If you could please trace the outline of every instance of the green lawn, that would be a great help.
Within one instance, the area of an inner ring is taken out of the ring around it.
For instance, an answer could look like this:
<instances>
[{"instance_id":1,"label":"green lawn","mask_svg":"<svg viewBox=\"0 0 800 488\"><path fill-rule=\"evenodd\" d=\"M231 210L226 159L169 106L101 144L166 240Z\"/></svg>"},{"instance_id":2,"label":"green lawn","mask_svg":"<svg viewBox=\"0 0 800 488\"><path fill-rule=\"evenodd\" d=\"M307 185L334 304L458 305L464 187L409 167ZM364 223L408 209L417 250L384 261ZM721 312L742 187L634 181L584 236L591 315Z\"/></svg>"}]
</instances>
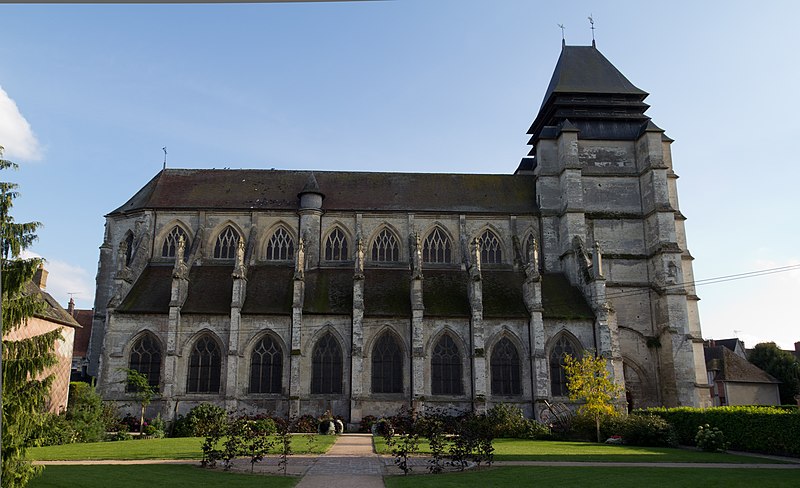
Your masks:
<instances>
[{"instance_id":1,"label":"green lawn","mask_svg":"<svg viewBox=\"0 0 800 488\"><path fill-rule=\"evenodd\" d=\"M780 461L728 454L713 453L673 448L651 448L579 442L522 440L518 439L494 439L495 461L570 461L617 462L665 462L706 463L779 463ZM375 436L374 441L377 453L390 454L383 438ZM420 454L430 453L428 442L420 441Z\"/></svg>"},{"instance_id":2,"label":"green lawn","mask_svg":"<svg viewBox=\"0 0 800 488\"><path fill-rule=\"evenodd\" d=\"M678 468L558 467L508 467L485 469L460 473L433 475L390 476L385 478L386 488L446 488L477 487L481 488L531 486L574 486L582 488L620 488L649 486L666 487L688 487L701 486L705 488L757 487L762 488L796 486L800 477L800 471L792 469L758 469Z\"/></svg>"},{"instance_id":3,"label":"green lawn","mask_svg":"<svg viewBox=\"0 0 800 488\"><path fill-rule=\"evenodd\" d=\"M266 483L272 488L292 488L300 479L296 477L289 477L228 473L217 470L209 470L190 465L83 465L81 466L47 466L42 475L29 484L28 488L54 488L58 487L71 488L106 488L110 486L121 488L169 486L171 488L195 488L205 486L223 486L227 488L246 488L263 487Z\"/></svg>"},{"instance_id":4,"label":"green lawn","mask_svg":"<svg viewBox=\"0 0 800 488\"><path fill-rule=\"evenodd\" d=\"M200 460L202 456L201 446L203 438L168 438L92 443L81 443L33 448L28 450L28 458L32 460L48 461L53 460L129 460L152 459L193 459ZM313 440L309 446L309 436L303 435L295 435L292 441L292 450L296 454L325 453L335 440L337 436L313 436ZM272 453L277 454L277 448L273 448Z\"/></svg>"}]
</instances>

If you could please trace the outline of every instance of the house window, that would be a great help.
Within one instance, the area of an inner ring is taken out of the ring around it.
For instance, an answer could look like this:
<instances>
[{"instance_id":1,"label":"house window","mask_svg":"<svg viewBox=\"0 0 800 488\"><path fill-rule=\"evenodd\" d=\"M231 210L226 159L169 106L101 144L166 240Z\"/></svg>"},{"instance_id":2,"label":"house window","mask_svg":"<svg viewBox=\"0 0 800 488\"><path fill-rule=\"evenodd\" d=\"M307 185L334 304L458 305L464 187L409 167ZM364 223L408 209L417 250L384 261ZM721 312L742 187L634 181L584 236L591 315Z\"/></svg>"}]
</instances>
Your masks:
<instances>
[{"instance_id":1,"label":"house window","mask_svg":"<svg viewBox=\"0 0 800 488\"><path fill-rule=\"evenodd\" d=\"M395 338L390 334L386 333L376 343L372 353L372 393L402 393L403 389L403 357L399 346Z\"/></svg>"},{"instance_id":2,"label":"house window","mask_svg":"<svg viewBox=\"0 0 800 488\"><path fill-rule=\"evenodd\" d=\"M176 225L167 235L162 246L162 257L169 258L175 258L179 240L182 236L185 243L188 247L188 237L185 231L181 227ZM184 261L187 257L185 254Z\"/></svg>"},{"instance_id":3,"label":"house window","mask_svg":"<svg viewBox=\"0 0 800 488\"><path fill-rule=\"evenodd\" d=\"M239 239L239 235L233 227L227 226L219 235L217 238L214 250L213 257L217 259L222 259L231 260L235 259Z\"/></svg>"},{"instance_id":4,"label":"house window","mask_svg":"<svg viewBox=\"0 0 800 488\"><path fill-rule=\"evenodd\" d=\"M520 364L518 351L511 341L507 338L503 338L495 345L490 359L491 377L491 389L493 395L519 395L521 392L520 369Z\"/></svg>"},{"instance_id":5,"label":"house window","mask_svg":"<svg viewBox=\"0 0 800 488\"><path fill-rule=\"evenodd\" d=\"M387 229L383 229L374 240L372 247L372 260L382 262L395 262L399 261L399 248L398 241L394 234Z\"/></svg>"},{"instance_id":6,"label":"house window","mask_svg":"<svg viewBox=\"0 0 800 488\"><path fill-rule=\"evenodd\" d=\"M327 333L318 341L313 350L312 357L312 371L311 394L325 394L342 393L342 368L343 361L341 348L332 334Z\"/></svg>"},{"instance_id":7,"label":"house window","mask_svg":"<svg viewBox=\"0 0 800 488\"><path fill-rule=\"evenodd\" d=\"M556 342L551 352L549 361L550 367L551 392L553 396L569 396L565 367L565 357L568 355L578 359L577 349L573 343L563 334Z\"/></svg>"},{"instance_id":8,"label":"house window","mask_svg":"<svg viewBox=\"0 0 800 488\"><path fill-rule=\"evenodd\" d=\"M218 393L220 388L221 358L219 347L214 339L207 335L200 338L195 344L191 351L189 363L189 367L187 387L187 392L192 393Z\"/></svg>"},{"instance_id":9,"label":"house window","mask_svg":"<svg viewBox=\"0 0 800 488\"><path fill-rule=\"evenodd\" d=\"M273 234L270 239L267 246L266 260L288 261L294 259L294 241L292 237L286 229L280 226Z\"/></svg>"},{"instance_id":10,"label":"house window","mask_svg":"<svg viewBox=\"0 0 800 488\"><path fill-rule=\"evenodd\" d=\"M426 238L423 244L423 262L430 263L450 263L452 259L452 246L449 238L440 227L436 227Z\"/></svg>"},{"instance_id":11,"label":"house window","mask_svg":"<svg viewBox=\"0 0 800 488\"><path fill-rule=\"evenodd\" d=\"M481 251L481 262L484 264L497 264L502 262L502 255L501 244L496 234L490 230L486 230L479 239Z\"/></svg>"},{"instance_id":12,"label":"house window","mask_svg":"<svg viewBox=\"0 0 800 488\"><path fill-rule=\"evenodd\" d=\"M326 242L325 253L325 259L329 261L344 261L348 259L348 246L347 239L343 231L337 227L329 234Z\"/></svg>"},{"instance_id":13,"label":"house window","mask_svg":"<svg viewBox=\"0 0 800 488\"><path fill-rule=\"evenodd\" d=\"M149 385L158 388L160 380L161 354L161 348L156 338L151 333L146 333L136 340L130 352L129 365L129 369L137 371L147 377ZM132 391L131 384L126 387L126 391Z\"/></svg>"},{"instance_id":14,"label":"house window","mask_svg":"<svg viewBox=\"0 0 800 488\"><path fill-rule=\"evenodd\" d=\"M463 395L462 368L461 356L455 341L448 335L443 335L436 344L431 355L432 382L431 387L432 394L437 395Z\"/></svg>"},{"instance_id":15,"label":"house window","mask_svg":"<svg viewBox=\"0 0 800 488\"><path fill-rule=\"evenodd\" d=\"M266 336L258 342L253 351L251 359L250 393L281 393L282 381L282 362L283 356L280 348L272 337Z\"/></svg>"}]
</instances>

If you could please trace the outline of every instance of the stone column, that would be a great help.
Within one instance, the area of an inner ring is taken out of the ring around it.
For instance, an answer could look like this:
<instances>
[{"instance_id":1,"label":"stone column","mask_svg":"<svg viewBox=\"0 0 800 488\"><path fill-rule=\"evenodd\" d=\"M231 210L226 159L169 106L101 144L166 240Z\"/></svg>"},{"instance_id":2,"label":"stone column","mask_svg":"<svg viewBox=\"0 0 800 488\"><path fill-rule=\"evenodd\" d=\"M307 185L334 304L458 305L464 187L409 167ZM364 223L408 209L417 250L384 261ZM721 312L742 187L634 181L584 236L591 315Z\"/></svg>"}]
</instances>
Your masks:
<instances>
[{"instance_id":1,"label":"stone column","mask_svg":"<svg viewBox=\"0 0 800 488\"><path fill-rule=\"evenodd\" d=\"M365 392L363 375L364 353L363 349L364 345L363 319L364 315L364 275L363 271L364 253L362 240L359 238L357 243L353 289L352 333L351 376L350 422L354 424L363 417L362 412L362 401Z\"/></svg>"},{"instance_id":2,"label":"stone column","mask_svg":"<svg viewBox=\"0 0 800 488\"><path fill-rule=\"evenodd\" d=\"M411 358L411 378L412 406L419 411L424 411L425 383L424 379L425 363L423 326L424 318L423 287L422 260L422 247L420 235L416 233L412 236L411 259L412 276L410 284L411 319L411 341L412 345Z\"/></svg>"},{"instance_id":3,"label":"stone column","mask_svg":"<svg viewBox=\"0 0 800 488\"><path fill-rule=\"evenodd\" d=\"M486 412L488 395L487 380L487 372L485 346L485 338L483 322L482 287L482 281L479 240L476 238L470 245L469 279L468 292L471 313L470 320L472 349L471 353L472 371L473 408L475 412L482 413Z\"/></svg>"},{"instance_id":4,"label":"stone column","mask_svg":"<svg viewBox=\"0 0 800 488\"><path fill-rule=\"evenodd\" d=\"M301 352L304 293L305 247L304 240L301 236L295 258L295 272L293 282L293 297L290 345L290 362L289 399L289 416L298 416L300 411L300 376L302 356Z\"/></svg>"},{"instance_id":5,"label":"stone column","mask_svg":"<svg viewBox=\"0 0 800 488\"><path fill-rule=\"evenodd\" d=\"M230 314L230 323L227 358L225 392L225 402L227 410L234 411L237 407L238 391L238 371L240 352L241 311L246 297L247 275L247 266L245 262L245 247L244 240L240 239L238 243L234 270L232 274L233 279L232 290L232 298ZM252 239L249 245L253 245Z\"/></svg>"},{"instance_id":6,"label":"stone column","mask_svg":"<svg viewBox=\"0 0 800 488\"><path fill-rule=\"evenodd\" d=\"M544 330L541 282L542 278L539 272L538 244L535 239L523 268L526 276L523 286L523 300L530 315L529 330L529 342L531 377L532 405L533 414L540 420L539 414L544 407L544 402L550 399L550 387L549 366L545 348L545 335Z\"/></svg>"}]
</instances>

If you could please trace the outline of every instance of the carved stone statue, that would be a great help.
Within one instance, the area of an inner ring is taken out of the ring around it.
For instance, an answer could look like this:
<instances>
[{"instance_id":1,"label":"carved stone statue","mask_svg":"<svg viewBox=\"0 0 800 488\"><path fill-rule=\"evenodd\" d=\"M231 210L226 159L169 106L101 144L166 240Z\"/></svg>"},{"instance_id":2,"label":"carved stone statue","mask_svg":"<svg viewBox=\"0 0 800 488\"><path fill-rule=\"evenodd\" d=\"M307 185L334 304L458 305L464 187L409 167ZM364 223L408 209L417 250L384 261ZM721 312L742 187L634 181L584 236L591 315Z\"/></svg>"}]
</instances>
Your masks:
<instances>
[{"instance_id":1,"label":"carved stone statue","mask_svg":"<svg viewBox=\"0 0 800 488\"><path fill-rule=\"evenodd\" d=\"M481 251L480 240L477 238L475 238L470 245L471 263L469 267L469 274L471 279L476 280L480 280L481 276Z\"/></svg>"},{"instance_id":2,"label":"carved stone statue","mask_svg":"<svg viewBox=\"0 0 800 488\"><path fill-rule=\"evenodd\" d=\"M602 254L602 250L598 241L596 239L594 242L593 264L594 270L594 276L597 278L602 278L603 276Z\"/></svg>"},{"instance_id":3,"label":"carved stone statue","mask_svg":"<svg viewBox=\"0 0 800 488\"><path fill-rule=\"evenodd\" d=\"M119 272L123 271L127 266L126 260L127 260L128 245L126 240L123 240L119 245L117 253L117 261L118 265L117 269Z\"/></svg>"},{"instance_id":4,"label":"carved stone statue","mask_svg":"<svg viewBox=\"0 0 800 488\"><path fill-rule=\"evenodd\" d=\"M303 279L304 275L305 261L305 248L304 239L302 236L299 240L296 254L295 263L295 272L294 279Z\"/></svg>"},{"instance_id":5,"label":"carved stone statue","mask_svg":"<svg viewBox=\"0 0 800 488\"><path fill-rule=\"evenodd\" d=\"M526 275L526 282L532 282L538 280L539 276L539 264L538 243L534 237L528 250L527 262L524 267L524 271Z\"/></svg>"},{"instance_id":6,"label":"carved stone statue","mask_svg":"<svg viewBox=\"0 0 800 488\"><path fill-rule=\"evenodd\" d=\"M422 246L420 234L415 232L414 237L414 247L412 255L412 277L416 279L418 278L422 278Z\"/></svg>"},{"instance_id":7,"label":"carved stone statue","mask_svg":"<svg viewBox=\"0 0 800 488\"><path fill-rule=\"evenodd\" d=\"M246 275L246 270L244 261L245 249L244 239L240 238L237 243L237 247L235 261L234 278L244 278Z\"/></svg>"},{"instance_id":8,"label":"carved stone statue","mask_svg":"<svg viewBox=\"0 0 800 488\"><path fill-rule=\"evenodd\" d=\"M181 235L178 240L176 248L175 257L175 261L173 271L173 278L186 278L187 270L187 266L184 260L185 250L185 239L183 235Z\"/></svg>"},{"instance_id":9,"label":"carved stone statue","mask_svg":"<svg viewBox=\"0 0 800 488\"><path fill-rule=\"evenodd\" d=\"M355 264L354 266L355 270L355 277L363 277L364 267L364 248L363 239L359 236L356 243Z\"/></svg>"}]
</instances>

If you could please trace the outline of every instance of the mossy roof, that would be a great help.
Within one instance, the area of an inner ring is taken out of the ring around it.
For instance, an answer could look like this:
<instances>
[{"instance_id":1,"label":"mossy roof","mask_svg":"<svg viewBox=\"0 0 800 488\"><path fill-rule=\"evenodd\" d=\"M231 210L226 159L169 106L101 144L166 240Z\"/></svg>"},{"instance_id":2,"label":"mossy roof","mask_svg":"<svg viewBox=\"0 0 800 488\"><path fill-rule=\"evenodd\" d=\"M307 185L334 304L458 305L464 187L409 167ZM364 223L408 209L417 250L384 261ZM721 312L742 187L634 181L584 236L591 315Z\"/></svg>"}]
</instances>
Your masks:
<instances>
[{"instance_id":1,"label":"mossy roof","mask_svg":"<svg viewBox=\"0 0 800 488\"><path fill-rule=\"evenodd\" d=\"M483 315L487 318L527 318L529 314L523 300L523 293L524 273L509 268L505 270L497 270L486 268L482 271Z\"/></svg>"},{"instance_id":2,"label":"mossy roof","mask_svg":"<svg viewBox=\"0 0 800 488\"><path fill-rule=\"evenodd\" d=\"M349 268L320 269L305 272L305 291L303 313L316 314L351 315L353 303L353 270Z\"/></svg>"},{"instance_id":3,"label":"mossy roof","mask_svg":"<svg viewBox=\"0 0 800 488\"><path fill-rule=\"evenodd\" d=\"M172 266L151 266L145 268L116 311L127 313L169 313L169 304L171 297Z\"/></svg>"},{"instance_id":4,"label":"mossy roof","mask_svg":"<svg viewBox=\"0 0 800 488\"><path fill-rule=\"evenodd\" d=\"M323 198L323 209L327 211L401 211L470 212L512 214L532 214L537 212L534 176L527 175L337 172L318 171L313 173ZM147 209L187 210L203 209L226 210L296 210L299 203L298 195L304 188L311 174L307 171L267 170L165 169L160 172L123 205L109 214L114 215Z\"/></svg>"},{"instance_id":5,"label":"mossy roof","mask_svg":"<svg viewBox=\"0 0 800 488\"><path fill-rule=\"evenodd\" d=\"M246 298L242 310L242 314L292 314L294 266L290 265L275 266L271 265L256 265L249 268L247 274Z\"/></svg>"},{"instance_id":6,"label":"mossy roof","mask_svg":"<svg viewBox=\"0 0 800 488\"><path fill-rule=\"evenodd\" d=\"M80 328L81 326L51 295L37 286L34 282L31 281L26 283L22 293L27 296L38 296L45 304L42 311L34 316L39 318L75 328Z\"/></svg>"},{"instance_id":7,"label":"mossy roof","mask_svg":"<svg viewBox=\"0 0 800 488\"><path fill-rule=\"evenodd\" d=\"M409 317L411 313L410 292L410 284L411 274L410 270L398 269L365 269L365 275L364 296L365 316L392 316Z\"/></svg>"},{"instance_id":8,"label":"mossy roof","mask_svg":"<svg viewBox=\"0 0 800 488\"><path fill-rule=\"evenodd\" d=\"M467 292L468 274L459 269L447 270L439 270L425 269L423 273L423 300L425 316L438 317L470 317L470 308Z\"/></svg>"},{"instance_id":9,"label":"mossy roof","mask_svg":"<svg viewBox=\"0 0 800 488\"><path fill-rule=\"evenodd\" d=\"M577 319L589 319L593 320L595 317L593 312L582 293L577 287L571 285L566 275L559 273L547 273L542 276L542 289L543 313L543 318L572 320Z\"/></svg>"}]
</instances>

